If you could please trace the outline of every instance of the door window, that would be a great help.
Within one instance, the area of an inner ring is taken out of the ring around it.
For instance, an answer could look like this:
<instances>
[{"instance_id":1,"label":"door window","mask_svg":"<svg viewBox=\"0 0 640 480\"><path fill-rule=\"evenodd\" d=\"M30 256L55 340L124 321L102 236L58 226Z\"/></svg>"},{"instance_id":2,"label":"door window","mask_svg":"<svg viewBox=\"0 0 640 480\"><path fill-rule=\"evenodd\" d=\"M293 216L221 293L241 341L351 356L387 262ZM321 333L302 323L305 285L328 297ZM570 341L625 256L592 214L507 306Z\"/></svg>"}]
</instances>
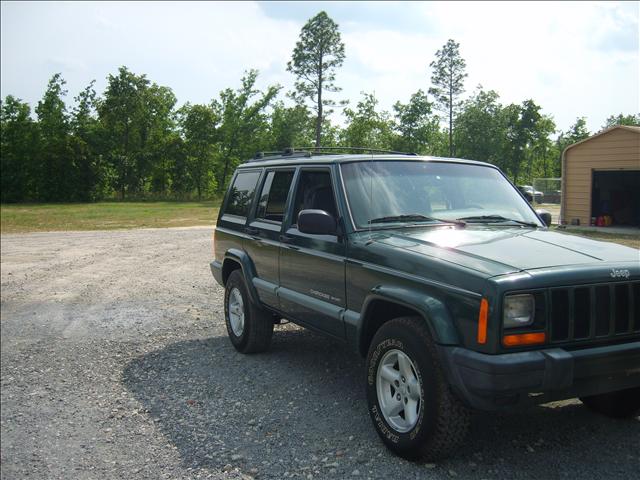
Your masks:
<instances>
[{"instance_id":1,"label":"door window","mask_svg":"<svg viewBox=\"0 0 640 480\"><path fill-rule=\"evenodd\" d=\"M269 171L267 173L259 200L256 218L272 221L280 223L283 221L288 194L293 177L295 171Z\"/></svg>"},{"instance_id":2,"label":"door window","mask_svg":"<svg viewBox=\"0 0 640 480\"><path fill-rule=\"evenodd\" d=\"M298 215L301 210L310 209L324 210L337 219L337 210L331 180L330 171L325 171L303 170L301 173L296 193L293 214L292 223L297 224Z\"/></svg>"}]
</instances>

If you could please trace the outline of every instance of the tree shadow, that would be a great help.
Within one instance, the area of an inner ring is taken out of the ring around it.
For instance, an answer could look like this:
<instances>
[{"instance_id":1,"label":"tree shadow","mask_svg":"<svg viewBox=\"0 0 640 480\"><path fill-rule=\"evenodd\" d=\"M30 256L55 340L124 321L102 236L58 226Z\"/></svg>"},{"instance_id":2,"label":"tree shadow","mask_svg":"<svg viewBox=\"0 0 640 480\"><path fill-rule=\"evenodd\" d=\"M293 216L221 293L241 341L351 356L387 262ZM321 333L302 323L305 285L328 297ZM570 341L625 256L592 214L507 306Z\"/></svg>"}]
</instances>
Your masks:
<instances>
[{"instance_id":1,"label":"tree shadow","mask_svg":"<svg viewBox=\"0 0 640 480\"><path fill-rule=\"evenodd\" d=\"M275 332L271 350L267 354L241 355L235 351L226 336L177 342L132 360L124 369L123 382L139 401L162 432L177 449L187 468L223 468L226 464L239 465L243 470L258 469L262 476L278 476L292 466L305 471L307 463L329 463L344 451L339 468L332 470L334 477L349 473L356 467L375 472L377 464L395 462L398 470L415 476L424 471L424 465L404 461L390 454L379 440L368 417L364 387L364 361L341 342L301 329ZM575 476L574 464L590 465L598 458L598 468L609 469L609 477L632 470L628 466L633 461L638 466L638 455L631 446L637 443L640 433L638 421L615 421L594 415L580 404L565 404L543 406L512 414L476 413L467 445L459 453L439 466L472 476L495 474L544 477ZM325 469L322 476L330 476Z\"/></svg>"}]
</instances>

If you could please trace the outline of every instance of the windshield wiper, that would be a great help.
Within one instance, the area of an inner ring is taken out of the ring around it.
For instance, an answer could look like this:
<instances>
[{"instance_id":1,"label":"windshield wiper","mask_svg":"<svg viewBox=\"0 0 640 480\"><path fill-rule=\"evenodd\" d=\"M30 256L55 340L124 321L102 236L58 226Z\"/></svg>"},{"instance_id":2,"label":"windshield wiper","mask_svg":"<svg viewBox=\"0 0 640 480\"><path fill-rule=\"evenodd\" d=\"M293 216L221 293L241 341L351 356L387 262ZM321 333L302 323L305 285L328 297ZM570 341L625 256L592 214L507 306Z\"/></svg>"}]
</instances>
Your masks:
<instances>
[{"instance_id":1,"label":"windshield wiper","mask_svg":"<svg viewBox=\"0 0 640 480\"><path fill-rule=\"evenodd\" d=\"M539 227L539 225L535 223L514 219L509 218L499 215L484 215L480 216L469 216L456 219L459 221L463 221L467 223L504 223L509 222L514 223L525 226L534 227Z\"/></svg>"},{"instance_id":2,"label":"windshield wiper","mask_svg":"<svg viewBox=\"0 0 640 480\"><path fill-rule=\"evenodd\" d=\"M387 223L416 222L434 222L450 224L464 225L464 222L453 220L446 220L433 217L426 216L421 214L405 214L401 215L398 215L381 217L369 220L368 224Z\"/></svg>"}]
</instances>

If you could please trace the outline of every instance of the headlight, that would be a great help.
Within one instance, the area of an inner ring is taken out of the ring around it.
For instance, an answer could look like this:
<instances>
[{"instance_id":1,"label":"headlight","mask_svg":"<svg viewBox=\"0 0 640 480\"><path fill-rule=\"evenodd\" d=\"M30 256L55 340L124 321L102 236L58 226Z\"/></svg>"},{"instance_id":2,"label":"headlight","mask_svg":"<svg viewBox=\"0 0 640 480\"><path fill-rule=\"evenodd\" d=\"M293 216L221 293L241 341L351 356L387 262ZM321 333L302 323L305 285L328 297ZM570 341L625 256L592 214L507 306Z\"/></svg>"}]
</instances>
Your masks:
<instances>
[{"instance_id":1,"label":"headlight","mask_svg":"<svg viewBox=\"0 0 640 480\"><path fill-rule=\"evenodd\" d=\"M503 324L504 328L524 327L532 324L534 320L535 302L533 295L527 294L522 294L518 295L511 295L505 297L503 308Z\"/></svg>"}]
</instances>

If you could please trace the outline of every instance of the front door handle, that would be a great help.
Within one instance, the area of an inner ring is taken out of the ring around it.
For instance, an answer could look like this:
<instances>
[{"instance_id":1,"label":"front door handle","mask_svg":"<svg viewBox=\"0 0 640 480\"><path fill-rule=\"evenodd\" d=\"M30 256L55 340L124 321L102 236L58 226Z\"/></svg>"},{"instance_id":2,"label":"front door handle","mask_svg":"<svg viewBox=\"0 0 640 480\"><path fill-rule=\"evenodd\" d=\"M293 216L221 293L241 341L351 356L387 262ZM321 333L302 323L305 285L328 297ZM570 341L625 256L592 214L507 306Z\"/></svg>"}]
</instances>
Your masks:
<instances>
[{"instance_id":1,"label":"front door handle","mask_svg":"<svg viewBox=\"0 0 640 480\"><path fill-rule=\"evenodd\" d=\"M245 230L246 233L250 235L258 235L259 233L259 229L254 227L246 227Z\"/></svg>"},{"instance_id":2,"label":"front door handle","mask_svg":"<svg viewBox=\"0 0 640 480\"><path fill-rule=\"evenodd\" d=\"M300 247L291 244L295 239L296 238L286 235L280 235L280 239L283 244L287 244L287 248L293 250L300 250Z\"/></svg>"}]
</instances>

